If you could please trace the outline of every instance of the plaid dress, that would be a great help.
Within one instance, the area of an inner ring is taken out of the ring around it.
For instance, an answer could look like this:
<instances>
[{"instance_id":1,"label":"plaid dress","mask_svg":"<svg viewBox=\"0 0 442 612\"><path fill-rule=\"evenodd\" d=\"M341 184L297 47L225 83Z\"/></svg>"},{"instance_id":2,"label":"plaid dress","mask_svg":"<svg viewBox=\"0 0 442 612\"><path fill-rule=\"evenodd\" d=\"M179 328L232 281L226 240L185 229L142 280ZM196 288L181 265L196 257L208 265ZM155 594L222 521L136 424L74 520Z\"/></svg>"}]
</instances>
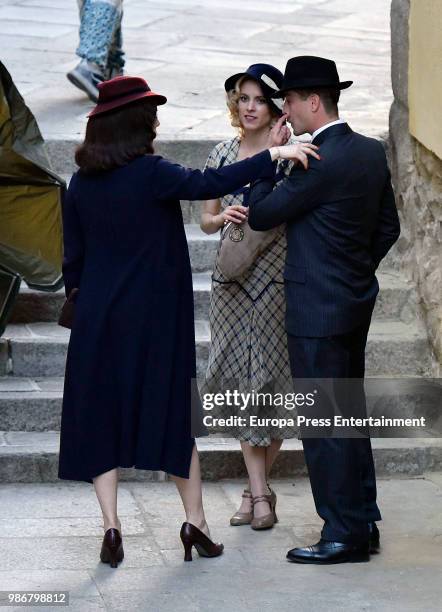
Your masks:
<instances>
[{"instance_id":1,"label":"plaid dress","mask_svg":"<svg viewBox=\"0 0 442 612\"><path fill-rule=\"evenodd\" d=\"M276 380L289 380L291 376L285 326L285 302L283 272L286 253L285 225L281 225L279 235L255 261L242 277L232 281L224 277L218 265L218 254L215 261L212 279L209 319L211 334L211 346L206 374L201 389L201 393L212 393L225 390L222 381L235 381L234 387L243 392L266 391L271 389ZM229 434L254 446L269 446L272 439L283 439L298 436L294 428L237 426L229 429ZM236 137L215 146L209 156L205 167L215 168L236 162L241 138ZM293 416L283 407L264 406L256 408L254 413L261 417L284 418ZM239 190L220 199L223 208L233 205L246 205L244 190ZM292 168L292 162L278 162L278 174L288 175ZM230 408L220 408L216 416L228 417L236 412Z\"/></svg>"}]
</instances>

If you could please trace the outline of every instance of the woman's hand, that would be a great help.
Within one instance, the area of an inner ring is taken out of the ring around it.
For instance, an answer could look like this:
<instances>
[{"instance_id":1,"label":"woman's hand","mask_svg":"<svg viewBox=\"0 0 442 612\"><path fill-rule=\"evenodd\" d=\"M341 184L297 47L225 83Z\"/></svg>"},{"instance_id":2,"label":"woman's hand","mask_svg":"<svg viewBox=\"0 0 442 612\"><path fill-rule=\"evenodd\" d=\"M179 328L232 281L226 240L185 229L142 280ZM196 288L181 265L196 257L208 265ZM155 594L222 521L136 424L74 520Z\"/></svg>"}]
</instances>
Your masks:
<instances>
[{"instance_id":1,"label":"woman's hand","mask_svg":"<svg viewBox=\"0 0 442 612\"><path fill-rule=\"evenodd\" d=\"M301 163L306 170L308 167L308 156L310 155L319 160L321 159L318 153L319 147L309 143L295 143L297 144L283 146L273 147L269 150L273 161L276 159L287 159L296 161Z\"/></svg>"},{"instance_id":2,"label":"woman's hand","mask_svg":"<svg viewBox=\"0 0 442 612\"><path fill-rule=\"evenodd\" d=\"M221 227L229 222L239 224L246 220L248 215L248 208L240 205L233 205L229 206L225 209L218 215Z\"/></svg>"},{"instance_id":3,"label":"woman's hand","mask_svg":"<svg viewBox=\"0 0 442 612\"><path fill-rule=\"evenodd\" d=\"M285 145L289 141L291 134L290 129L287 127L286 122L288 115L284 114L276 123L270 131L269 135L268 144L268 148Z\"/></svg>"}]
</instances>

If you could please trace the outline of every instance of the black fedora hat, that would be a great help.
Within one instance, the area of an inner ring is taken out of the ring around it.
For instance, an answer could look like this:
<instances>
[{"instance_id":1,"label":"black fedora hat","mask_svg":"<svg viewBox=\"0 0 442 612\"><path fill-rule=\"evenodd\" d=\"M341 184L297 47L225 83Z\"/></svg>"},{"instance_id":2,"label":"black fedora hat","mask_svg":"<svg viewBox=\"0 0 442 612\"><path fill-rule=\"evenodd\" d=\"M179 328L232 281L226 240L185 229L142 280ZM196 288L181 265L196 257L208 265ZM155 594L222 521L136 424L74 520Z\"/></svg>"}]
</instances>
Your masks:
<instances>
[{"instance_id":1,"label":"black fedora hat","mask_svg":"<svg viewBox=\"0 0 442 612\"><path fill-rule=\"evenodd\" d=\"M354 81L348 81L340 82L335 62L325 58L314 56L298 56L288 60L286 66L282 85L278 91L271 96L274 98L282 98L288 90L305 89L317 87L334 87L341 90L350 87Z\"/></svg>"},{"instance_id":2,"label":"black fedora hat","mask_svg":"<svg viewBox=\"0 0 442 612\"><path fill-rule=\"evenodd\" d=\"M281 71L275 67L269 64L260 63L249 66L245 72L237 73L227 78L224 85L226 93L234 89L237 82L242 76L248 76L257 82L260 86L264 96L274 111L281 115L282 115L282 110L272 99L275 93L282 87L283 79L283 75Z\"/></svg>"}]
</instances>

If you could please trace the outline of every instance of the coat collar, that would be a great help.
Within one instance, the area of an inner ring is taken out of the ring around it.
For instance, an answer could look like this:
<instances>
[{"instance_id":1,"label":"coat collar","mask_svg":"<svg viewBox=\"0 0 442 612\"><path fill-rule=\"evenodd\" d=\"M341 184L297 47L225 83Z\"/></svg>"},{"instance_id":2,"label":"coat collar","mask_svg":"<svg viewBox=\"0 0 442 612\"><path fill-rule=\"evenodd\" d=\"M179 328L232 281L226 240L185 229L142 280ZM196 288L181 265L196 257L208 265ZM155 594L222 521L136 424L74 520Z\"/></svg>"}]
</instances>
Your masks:
<instances>
[{"instance_id":1,"label":"coat collar","mask_svg":"<svg viewBox=\"0 0 442 612\"><path fill-rule=\"evenodd\" d=\"M312 144L319 145L323 143L327 139L332 137L351 133L353 131L347 123L336 124L331 126L327 128L321 132L312 140Z\"/></svg>"}]
</instances>

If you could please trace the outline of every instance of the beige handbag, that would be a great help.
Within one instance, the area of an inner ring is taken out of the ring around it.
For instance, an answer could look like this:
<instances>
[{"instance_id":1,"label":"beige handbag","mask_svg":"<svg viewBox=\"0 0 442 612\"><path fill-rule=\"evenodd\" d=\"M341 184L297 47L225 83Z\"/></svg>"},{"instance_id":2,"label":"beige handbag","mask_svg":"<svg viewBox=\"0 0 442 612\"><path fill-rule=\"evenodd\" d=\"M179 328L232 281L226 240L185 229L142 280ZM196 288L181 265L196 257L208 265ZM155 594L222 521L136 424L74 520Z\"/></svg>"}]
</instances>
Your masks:
<instances>
[{"instance_id":1,"label":"beige handbag","mask_svg":"<svg viewBox=\"0 0 442 612\"><path fill-rule=\"evenodd\" d=\"M262 231L256 231L251 229L247 220L240 224L236 224L232 222L227 223L221 230L221 235L217 261L221 273L229 280L234 280L243 275L266 248L279 237L280 233L285 230L285 223L279 226L270 230ZM235 193L243 192L245 195L244 205L247 205L248 195L251 187L245 187ZM222 159L217 168L221 168L224 164L227 156L227 153ZM283 173L282 164L279 173ZM232 141L230 152L234 141Z\"/></svg>"},{"instance_id":2,"label":"beige handbag","mask_svg":"<svg viewBox=\"0 0 442 612\"><path fill-rule=\"evenodd\" d=\"M243 275L251 266L258 257L281 234L282 226L279 226L270 230L262 231L256 231L250 228L248 221L244 221L242 224L237 224L230 222L224 226L221 232L221 239L218 254L218 265L223 275L229 280L233 280Z\"/></svg>"}]
</instances>

